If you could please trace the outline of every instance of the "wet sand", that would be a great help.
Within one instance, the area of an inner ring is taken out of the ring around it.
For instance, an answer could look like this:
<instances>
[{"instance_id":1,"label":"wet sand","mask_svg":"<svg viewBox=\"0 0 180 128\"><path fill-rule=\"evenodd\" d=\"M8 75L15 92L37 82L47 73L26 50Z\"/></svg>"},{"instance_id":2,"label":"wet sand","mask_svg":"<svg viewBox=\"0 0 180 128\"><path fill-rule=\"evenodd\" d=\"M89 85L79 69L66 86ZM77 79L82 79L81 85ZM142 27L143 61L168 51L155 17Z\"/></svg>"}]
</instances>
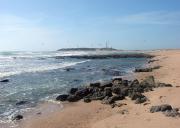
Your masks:
<instances>
[{"instance_id":1,"label":"wet sand","mask_svg":"<svg viewBox=\"0 0 180 128\"><path fill-rule=\"evenodd\" d=\"M173 84L173 88L160 88L153 90L155 91L145 93L149 100L147 105L139 104L134 104L134 102L127 98L124 100L119 102L128 104L121 107L112 108L108 105L104 105L99 101L94 101L90 103L85 103L81 101L76 103L64 103L64 108L62 109L60 105L44 104L39 107L42 109L38 110L42 113L37 114L39 111L33 111L32 113L25 115L25 119L18 122L20 124L20 128L133 128L145 128L143 127L150 128L158 128L162 127L171 128L178 128L180 125L180 118L167 117L161 113L150 113L149 108L154 105L158 105L166 103L171 105L174 107L180 108L180 99L179 101L180 93L180 88L175 86L180 86L180 50L160 50L162 51L157 51L150 53L157 56L153 59L159 59L149 65L154 66L158 65L162 66L161 68L153 71L154 72L142 73L136 73L136 78L141 79L147 76L152 75L154 76L156 81Z\"/></svg>"}]
</instances>

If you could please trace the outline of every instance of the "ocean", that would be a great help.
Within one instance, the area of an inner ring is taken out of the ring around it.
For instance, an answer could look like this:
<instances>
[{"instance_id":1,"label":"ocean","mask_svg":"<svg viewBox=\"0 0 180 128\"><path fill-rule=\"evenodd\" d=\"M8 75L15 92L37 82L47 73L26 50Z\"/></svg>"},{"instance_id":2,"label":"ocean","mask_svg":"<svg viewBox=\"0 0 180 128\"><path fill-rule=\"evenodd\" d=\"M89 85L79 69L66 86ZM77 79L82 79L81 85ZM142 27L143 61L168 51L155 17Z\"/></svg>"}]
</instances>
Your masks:
<instances>
[{"instance_id":1,"label":"ocean","mask_svg":"<svg viewBox=\"0 0 180 128\"><path fill-rule=\"evenodd\" d=\"M115 53L112 51L96 51L98 52L90 51L63 51L41 52L15 52L0 52L0 80L9 79L9 82L5 83L0 83L0 123L6 123L11 120L12 116L23 112L35 107L40 103L46 101L55 99L57 95L65 93L72 87L82 86L86 85L91 82L109 80L113 77L122 76L130 74L133 74L133 70L137 67L143 67L146 62L147 62L147 58L109 58L99 59L77 58L71 58L67 56L86 55L104 55ZM26 104L22 105L17 105L15 104L20 101L26 101ZM116 54L124 54L129 52L116 51ZM61 58L56 58L59 56L64 56Z\"/></svg>"}]
</instances>

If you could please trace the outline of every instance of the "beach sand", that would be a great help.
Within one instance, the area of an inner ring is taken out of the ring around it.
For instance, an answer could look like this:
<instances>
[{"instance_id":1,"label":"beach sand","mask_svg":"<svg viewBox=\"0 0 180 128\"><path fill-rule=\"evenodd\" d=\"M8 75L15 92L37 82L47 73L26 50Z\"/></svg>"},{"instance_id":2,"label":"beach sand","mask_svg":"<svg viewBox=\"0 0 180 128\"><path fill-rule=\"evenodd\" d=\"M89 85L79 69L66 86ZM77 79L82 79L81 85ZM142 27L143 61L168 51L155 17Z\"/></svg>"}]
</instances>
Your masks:
<instances>
[{"instance_id":1,"label":"beach sand","mask_svg":"<svg viewBox=\"0 0 180 128\"><path fill-rule=\"evenodd\" d=\"M126 98L127 99L119 102L128 104L121 107L110 108L112 107L108 105L104 105L99 101L94 101L90 103L85 103L81 101L74 103L64 103L64 108L62 109L60 105L53 105L49 103L41 105L39 110L42 113L36 114L38 111L34 111L29 114L25 115L25 119L19 122L20 128L133 128L159 128L163 127L168 128L178 128L180 125L180 117L173 118L171 117L167 117L160 112L156 113L150 113L149 110L151 106L164 104L166 103L171 105L174 107L180 108L180 99L179 101L180 93L180 88L175 86L180 86L180 50L159 50L161 51L156 51L149 53L157 56L152 59L159 59L149 65L152 66L158 65L162 66L161 68L153 71L154 72L142 73L136 73L134 76L140 80L150 75L154 76L156 81L173 84L173 88L162 88L154 89L154 91L145 93L149 100L147 105L140 104L136 104L132 101L130 99ZM50 111L47 112L47 110L53 110L52 112Z\"/></svg>"}]
</instances>

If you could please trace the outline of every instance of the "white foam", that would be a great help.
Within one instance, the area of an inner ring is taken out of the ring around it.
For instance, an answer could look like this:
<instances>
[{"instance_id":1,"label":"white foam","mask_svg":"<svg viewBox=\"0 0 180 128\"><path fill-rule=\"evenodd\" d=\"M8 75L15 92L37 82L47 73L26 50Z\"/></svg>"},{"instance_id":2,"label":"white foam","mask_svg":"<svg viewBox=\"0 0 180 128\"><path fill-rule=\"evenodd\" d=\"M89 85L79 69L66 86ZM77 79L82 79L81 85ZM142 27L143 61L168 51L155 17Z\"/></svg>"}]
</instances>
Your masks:
<instances>
[{"instance_id":1,"label":"white foam","mask_svg":"<svg viewBox=\"0 0 180 128\"><path fill-rule=\"evenodd\" d=\"M0 78L5 77L6 77L19 74L26 73L31 73L31 72L33 73L38 72L42 72L52 70L59 69L67 67L76 65L82 63L89 61L90 60L85 60L87 61L73 62L66 62L57 64L49 65L42 65L37 67L25 68L20 68L19 70L6 72L0 72Z\"/></svg>"}]
</instances>

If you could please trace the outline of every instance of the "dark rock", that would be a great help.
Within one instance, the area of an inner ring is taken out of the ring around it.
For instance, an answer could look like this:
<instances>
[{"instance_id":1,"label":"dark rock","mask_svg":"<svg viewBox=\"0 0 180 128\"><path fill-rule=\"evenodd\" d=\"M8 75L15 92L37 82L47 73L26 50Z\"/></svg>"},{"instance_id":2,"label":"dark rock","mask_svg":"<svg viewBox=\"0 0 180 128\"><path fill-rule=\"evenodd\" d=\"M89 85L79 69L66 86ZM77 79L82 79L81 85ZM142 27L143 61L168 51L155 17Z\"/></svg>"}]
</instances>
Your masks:
<instances>
[{"instance_id":1,"label":"dark rock","mask_svg":"<svg viewBox=\"0 0 180 128\"><path fill-rule=\"evenodd\" d=\"M57 101L66 101L68 96L70 95L66 94L63 94L61 95L60 95L57 97L56 98Z\"/></svg>"},{"instance_id":2,"label":"dark rock","mask_svg":"<svg viewBox=\"0 0 180 128\"><path fill-rule=\"evenodd\" d=\"M78 90L78 88L71 88L69 92L70 94L74 95Z\"/></svg>"},{"instance_id":3,"label":"dark rock","mask_svg":"<svg viewBox=\"0 0 180 128\"><path fill-rule=\"evenodd\" d=\"M156 83L156 87L174 87L170 84L160 83Z\"/></svg>"},{"instance_id":4,"label":"dark rock","mask_svg":"<svg viewBox=\"0 0 180 128\"><path fill-rule=\"evenodd\" d=\"M93 93L91 97L90 96L91 100L101 100L105 98L106 97L104 93L105 92L100 91L96 91L98 92Z\"/></svg>"},{"instance_id":5,"label":"dark rock","mask_svg":"<svg viewBox=\"0 0 180 128\"><path fill-rule=\"evenodd\" d=\"M122 83L122 85L127 86L128 86L128 80L123 80Z\"/></svg>"},{"instance_id":6,"label":"dark rock","mask_svg":"<svg viewBox=\"0 0 180 128\"><path fill-rule=\"evenodd\" d=\"M121 95L115 95L111 97L110 96L110 100L113 102L120 100L123 100L125 97Z\"/></svg>"},{"instance_id":7,"label":"dark rock","mask_svg":"<svg viewBox=\"0 0 180 128\"><path fill-rule=\"evenodd\" d=\"M151 89L155 87L156 85L155 86L155 81L153 76L150 76L148 77L141 82L140 85L141 87L146 88L150 88Z\"/></svg>"},{"instance_id":8,"label":"dark rock","mask_svg":"<svg viewBox=\"0 0 180 128\"><path fill-rule=\"evenodd\" d=\"M103 82L100 84L100 88L103 89L107 87L112 87L113 86L112 82L108 81L107 82Z\"/></svg>"},{"instance_id":9,"label":"dark rock","mask_svg":"<svg viewBox=\"0 0 180 128\"><path fill-rule=\"evenodd\" d=\"M89 98L84 98L84 102L87 103L91 102L91 99Z\"/></svg>"},{"instance_id":10,"label":"dark rock","mask_svg":"<svg viewBox=\"0 0 180 128\"><path fill-rule=\"evenodd\" d=\"M112 81L112 82L114 85L118 85L122 83L122 78L114 78Z\"/></svg>"},{"instance_id":11,"label":"dark rock","mask_svg":"<svg viewBox=\"0 0 180 128\"><path fill-rule=\"evenodd\" d=\"M152 68L137 68L139 69L135 69L135 72L152 72Z\"/></svg>"},{"instance_id":12,"label":"dark rock","mask_svg":"<svg viewBox=\"0 0 180 128\"><path fill-rule=\"evenodd\" d=\"M172 109L171 105L165 104L158 106L152 106L150 109L151 114L152 113L162 111L163 112L168 110L172 110Z\"/></svg>"},{"instance_id":13,"label":"dark rock","mask_svg":"<svg viewBox=\"0 0 180 128\"><path fill-rule=\"evenodd\" d=\"M143 103L147 101L147 98L145 97L140 97L142 98L137 98L135 102L135 104L139 104Z\"/></svg>"},{"instance_id":14,"label":"dark rock","mask_svg":"<svg viewBox=\"0 0 180 128\"><path fill-rule=\"evenodd\" d=\"M21 115L16 115L12 118L13 122L15 120L19 120L23 119L23 116Z\"/></svg>"},{"instance_id":15,"label":"dark rock","mask_svg":"<svg viewBox=\"0 0 180 128\"><path fill-rule=\"evenodd\" d=\"M139 82L136 78L135 80L133 80L130 84L129 83L130 87L135 87L139 86L140 83Z\"/></svg>"},{"instance_id":16,"label":"dark rock","mask_svg":"<svg viewBox=\"0 0 180 128\"><path fill-rule=\"evenodd\" d=\"M18 106L23 105L29 102L27 101L20 101L15 104Z\"/></svg>"},{"instance_id":17,"label":"dark rock","mask_svg":"<svg viewBox=\"0 0 180 128\"><path fill-rule=\"evenodd\" d=\"M117 77L112 79L113 82L117 80L118 81L122 81L122 78L121 77Z\"/></svg>"},{"instance_id":18,"label":"dark rock","mask_svg":"<svg viewBox=\"0 0 180 128\"><path fill-rule=\"evenodd\" d=\"M81 98L78 96L74 95L70 95L67 97L67 101L72 102L76 102L80 100Z\"/></svg>"},{"instance_id":19,"label":"dark rock","mask_svg":"<svg viewBox=\"0 0 180 128\"><path fill-rule=\"evenodd\" d=\"M75 68L65 68L66 71L70 71L75 70Z\"/></svg>"},{"instance_id":20,"label":"dark rock","mask_svg":"<svg viewBox=\"0 0 180 128\"><path fill-rule=\"evenodd\" d=\"M104 95L110 97L112 96L112 92L111 87L106 87L104 90Z\"/></svg>"},{"instance_id":21,"label":"dark rock","mask_svg":"<svg viewBox=\"0 0 180 128\"><path fill-rule=\"evenodd\" d=\"M91 87L95 87L99 88L101 84L100 82L95 82L97 83L90 83L89 87L90 86Z\"/></svg>"},{"instance_id":22,"label":"dark rock","mask_svg":"<svg viewBox=\"0 0 180 128\"><path fill-rule=\"evenodd\" d=\"M9 79L2 79L4 80L0 80L0 82L5 82L3 83L8 82L9 82Z\"/></svg>"},{"instance_id":23,"label":"dark rock","mask_svg":"<svg viewBox=\"0 0 180 128\"><path fill-rule=\"evenodd\" d=\"M129 90L129 88L125 87L123 88L121 88L120 93L121 91L121 95L126 96L128 96Z\"/></svg>"},{"instance_id":24,"label":"dark rock","mask_svg":"<svg viewBox=\"0 0 180 128\"><path fill-rule=\"evenodd\" d=\"M135 100L139 98L140 99L145 98L145 96L138 92L133 92L130 96L131 100Z\"/></svg>"},{"instance_id":25,"label":"dark rock","mask_svg":"<svg viewBox=\"0 0 180 128\"><path fill-rule=\"evenodd\" d=\"M158 69L162 66L154 66L156 67L143 68L137 68L136 67L135 72L151 72L156 69Z\"/></svg>"},{"instance_id":26,"label":"dark rock","mask_svg":"<svg viewBox=\"0 0 180 128\"><path fill-rule=\"evenodd\" d=\"M81 98L85 97L86 96L90 93L91 90L88 88L81 88L83 89L79 89L79 90L75 92L75 96L77 96Z\"/></svg>"},{"instance_id":27,"label":"dark rock","mask_svg":"<svg viewBox=\"0 0 180 128\"><path fill-rule=\"evenodd\" d=\"M113 86L112 88L112 92L118 95L121 94L121 88L118 86Z\"/></svg>"},{"instance_id":28,"label":"dark rock","mask_svg":"<svg viewBox=\"0 0 180 128\"><path fill-rule=\"evenodd\" d=\"M179 116L180 118L180 113L175 109L171 109L173 110L168 110L164 112L165 116L170 117L175 117Z\"/></svg>"}]
</instances>

